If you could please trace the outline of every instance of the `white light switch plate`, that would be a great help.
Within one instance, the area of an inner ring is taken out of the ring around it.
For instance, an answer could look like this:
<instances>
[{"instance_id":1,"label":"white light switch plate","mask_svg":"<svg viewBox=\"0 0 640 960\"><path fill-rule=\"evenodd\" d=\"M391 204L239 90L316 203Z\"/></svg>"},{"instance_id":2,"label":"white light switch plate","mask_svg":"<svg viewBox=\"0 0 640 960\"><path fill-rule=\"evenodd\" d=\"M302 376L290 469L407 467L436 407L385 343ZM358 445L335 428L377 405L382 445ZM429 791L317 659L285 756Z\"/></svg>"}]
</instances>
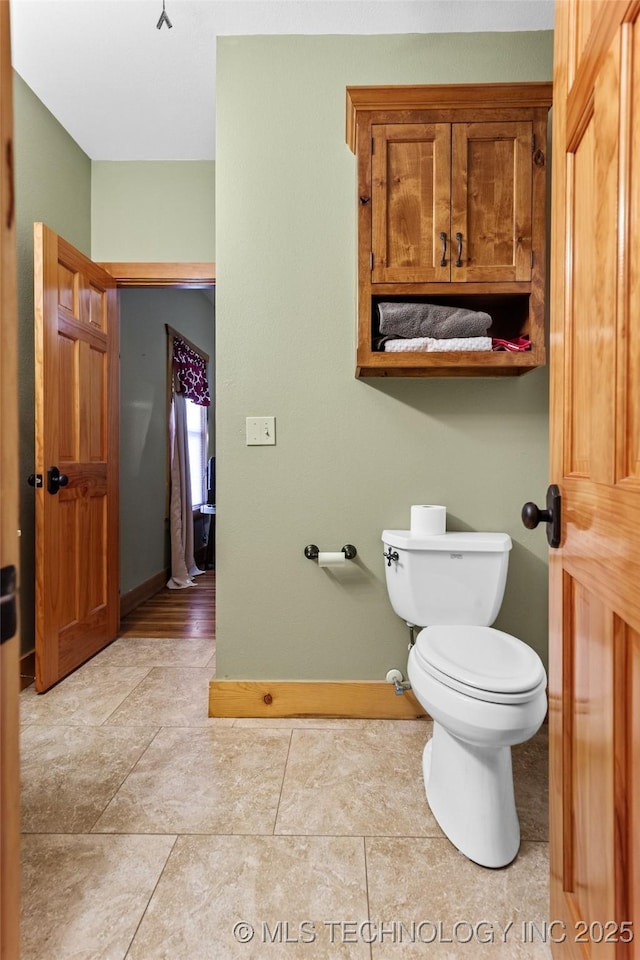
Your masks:
<instances>
[{"instance_id":1,"label":"white light switch plate","mask_svg":"<svg viewBox=\"0 0 640 960\"><path fill-rule=\"evenodd\" d=\"M275 445L275 417L270 416L266 417L246 417L246 445Z\"/></svg>"}]
</instances>

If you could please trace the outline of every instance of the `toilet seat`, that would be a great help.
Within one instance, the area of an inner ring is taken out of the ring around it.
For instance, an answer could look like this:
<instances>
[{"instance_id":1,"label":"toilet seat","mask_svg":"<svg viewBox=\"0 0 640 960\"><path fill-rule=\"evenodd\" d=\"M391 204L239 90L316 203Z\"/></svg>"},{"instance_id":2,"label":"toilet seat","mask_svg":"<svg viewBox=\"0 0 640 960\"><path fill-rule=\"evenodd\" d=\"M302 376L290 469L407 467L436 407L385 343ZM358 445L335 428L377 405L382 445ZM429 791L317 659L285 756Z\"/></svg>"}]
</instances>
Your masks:
<instances>
[{"instance_id":1,"label":"toilet seat","mask_svg":"<svg viewBox=\"0 0 640 960\"><path fill-rule=\"evenodd\" d=\"M435 625L423 629L418 636L413 652L419 666L442 683L472 698L497 703L513 704L527 702L536 696L540 688L546 687L546 676L542 662L534 650L517 638L493 628L473 625Z\"/></svg>"}]
</instances>

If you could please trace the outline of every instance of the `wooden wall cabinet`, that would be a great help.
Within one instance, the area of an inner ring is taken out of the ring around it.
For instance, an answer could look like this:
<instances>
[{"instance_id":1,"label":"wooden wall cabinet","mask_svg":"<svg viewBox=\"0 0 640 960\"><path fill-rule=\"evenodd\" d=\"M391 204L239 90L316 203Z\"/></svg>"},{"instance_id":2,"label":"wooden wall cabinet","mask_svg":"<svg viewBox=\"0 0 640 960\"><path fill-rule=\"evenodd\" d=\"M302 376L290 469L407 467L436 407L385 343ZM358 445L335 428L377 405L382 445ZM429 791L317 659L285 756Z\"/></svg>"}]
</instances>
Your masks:
<instances>
[{"instance_id":1,"label":"wooden wall cabinet","mask_svg":"<svg viewBox=\"0 0 640 960\"><path fill-rule=\"evenodd\" d=\"M499 376L520 374L545 363L544 314L547 165L547 117L551 102L552 83L369 87L347 87L347 142L358 158L358 339L356 376L386 376ZM375 346L379 336L377 303L396 300L438 303L485 311L492 316L491 336L507 339L528 335L532 349L522 352L386 353Z\"/></svg>"}]
</instances>

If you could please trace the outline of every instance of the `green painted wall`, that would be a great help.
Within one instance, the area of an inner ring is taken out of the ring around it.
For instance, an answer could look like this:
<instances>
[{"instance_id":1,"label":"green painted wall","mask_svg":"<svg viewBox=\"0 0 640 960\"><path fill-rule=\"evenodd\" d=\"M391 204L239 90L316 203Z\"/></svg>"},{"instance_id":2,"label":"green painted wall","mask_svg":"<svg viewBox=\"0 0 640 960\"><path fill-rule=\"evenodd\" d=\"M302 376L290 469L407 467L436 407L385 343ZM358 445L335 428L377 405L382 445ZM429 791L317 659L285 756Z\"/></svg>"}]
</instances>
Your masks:
<instances>
[{"instance_id":1,"label":"green painted wall","mask_svg":"<svg viewBox=\"0 0 640 960\"><path fill-rule=\"evenodd\" d=\"M98 261L184 261L207 262L215 260L215 164L211 161L166 161L130 162L94 161L92 165L92 258ZM214 124L214 117L207 121Z\"/></svg>"},{"instance_id":2,"label":"green painted wall","mask_svg":"<svg viewBox=\"0 0 640 960\"><path fill-rule=\"evenodd\" d=\"M547 657L547 547L543 531L527 532L519 521L522 503L544 497L548 479L547 371L543 368L516 379L359 381L354 378L356 291L356 163L345 143L345 86L367 84L548 80L552 75L552 33L368 37L222 37L218 43L216 199L217 293L217 620L218 676L222 678L382 679L390 667L406 668L408 630L391 609L386 594L380 535L383 528L407 528L411 503L437 502L448 506L450 529L505 530L514 540L507 591L497 626L521 637ZM358 547L358 560L337 574L303 558L303 547L310 542L332 551L349 541ZM270 447L245 446L245 416L276 415L277 445Z\"/></svg>"},{"instance_id":3,"label":"green painted wall","mask_svg":"<svg viewBox=\"0 0 640 960\"><path fill-rule=\"evenodd\" d=\"M26 485L26 477L34 471L34 328L33 305L33 221L42 221L87 255L91 252L91 161L19 76L14 72L14 123L18 287L19 358L20 477L25 481L21 488L20 517L21 535L21 581L20 604L22 653L31 650L35 641L35 579L34 561L35 539L34 491Z\"/></svg>"},{"instance_id":4,"label":"green painted wall","mask_svg":"<svg viewBox=\"0 0 640 960\"><path fill-rule=\"evenodd\" d=\"M148 289L125 289L120 292L121 339L120 494L120 588L123 595L167 568L169 563L166 516L167 453L168 445L167 398L167 340L165 324L170 324L210 356L210 385L213 391L212 375L214 355L214 305L200 290Z\"/></svg>"}]
</instances>

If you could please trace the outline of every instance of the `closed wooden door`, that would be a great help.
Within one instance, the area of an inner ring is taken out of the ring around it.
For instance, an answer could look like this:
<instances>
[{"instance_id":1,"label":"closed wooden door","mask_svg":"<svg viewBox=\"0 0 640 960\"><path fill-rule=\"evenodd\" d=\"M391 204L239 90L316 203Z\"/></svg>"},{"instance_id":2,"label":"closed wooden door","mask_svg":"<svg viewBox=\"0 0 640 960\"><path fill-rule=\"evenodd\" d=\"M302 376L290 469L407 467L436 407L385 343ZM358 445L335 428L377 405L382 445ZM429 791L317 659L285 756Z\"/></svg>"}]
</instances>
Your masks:
<instances>
[{"instance_id":1,"label":"closed wooden door","mask_svg":"<svg viewBox=\"0 0 640 960\"><path fill-rule=\"evenodd\" d=\"M533 126L531 122L455 123L452 129L451 201L451 235L453 247L451 258L451 280L468 282L529 281L532 273L533 185ZM540 223L545 217L543 202L539 211ZM543 201L543 192L538 195Z\"/></svg>"},{"instance_id":2,"label":"closed wooden door","mask_svg":"<svg viewBox=\"0 0 640 960\"><path fill-rule=\"evenodd\" d=\"M1 624L0 651L0 955L3 960L19 960L20 855L18 723L19 719L19 635L14 614L17 604L14 594L19 582L18 503L18 414L16 252L13 154L12 77L8 3L1 2L0 9L0 345L0 500L2 507L0 511Z\"/></svg>"},{"instance_id":3,"label":"closed wooden door","mask_svg":"<svg viewBox=\"0 0 640 960\"><path fill-rule=\"evenodd\" d=\"M41 223L34 226L36 398L36 471L43 480L36 492L36 689L42 693L116 637L119 618L118 499L118 388L119 340L116 284L114 278Z\"/></svg>"},{"instance_id":4,"label":"closed wooden door","mask_svg":"<svg viewBox=\"0 0 640 960\"><path fill-rule=\"evenodd\" d=\"M450 124L407 124L372 125L372 282L448 281L450 277Z\"/></svg>"},{"instance_id":5,"label":"closed wooden door","mask_svg":"<svg viewBox=\"0 0 640 960\"><path fill-rule=\"evenodd\" d=\"M640 935L640 255L640 3L626 0L601 3L561 0L557 4L554 70L551 330L551 479L562 488L562 546L550 553L551 917L563 924L555 928L554 957L570 960L628 960L638 957Z\"/></svg>"}]
</instances>

